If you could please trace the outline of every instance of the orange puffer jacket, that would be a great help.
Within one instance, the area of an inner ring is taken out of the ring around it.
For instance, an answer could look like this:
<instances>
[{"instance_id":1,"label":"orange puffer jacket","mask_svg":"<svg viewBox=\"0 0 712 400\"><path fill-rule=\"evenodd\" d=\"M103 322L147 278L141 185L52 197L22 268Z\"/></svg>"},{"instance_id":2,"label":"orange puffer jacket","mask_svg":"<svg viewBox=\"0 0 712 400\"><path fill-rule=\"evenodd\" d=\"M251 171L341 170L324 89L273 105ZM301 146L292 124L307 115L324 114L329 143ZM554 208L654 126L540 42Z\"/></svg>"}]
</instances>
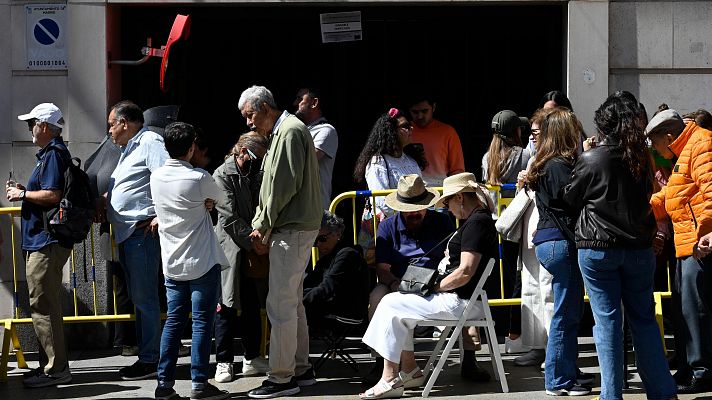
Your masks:
<instances>
[{"instance_id":1,"label":"orange puffer jacket","mask_svg":"<svg viewBox=\"0 0 712 400\"><path fill-rule=\"evenodd\" d=\"M698 241L700 237L712 231L712 132L698 126L693 122L689 122L685 129L669 147L678 157L666 187L657 193L653 195L650 202L657 220L665 220L669 216L673 223L676 252L676 257L684 257L692 255L694 246Z\"/></svg>"}]
</instances>

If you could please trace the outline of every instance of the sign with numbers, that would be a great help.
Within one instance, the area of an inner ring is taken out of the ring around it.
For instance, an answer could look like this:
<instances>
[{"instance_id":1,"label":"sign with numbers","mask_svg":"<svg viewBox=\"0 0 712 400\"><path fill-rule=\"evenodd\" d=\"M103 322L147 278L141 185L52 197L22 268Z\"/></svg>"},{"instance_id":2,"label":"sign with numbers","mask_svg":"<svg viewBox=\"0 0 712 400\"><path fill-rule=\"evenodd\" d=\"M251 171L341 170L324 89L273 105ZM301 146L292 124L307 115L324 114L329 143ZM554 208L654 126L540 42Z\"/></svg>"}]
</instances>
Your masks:
<instances>
[{"instance_id":1,"label":"sign with numbers","mask_svg":"<svg viewBox=\"0 0 712 400\"><path fill-rule=\"evenodd\" d=\"M58 70L67 69L66 32L67 27L66 20L66 4L33 4L25 6L27 30L26 39L26 55L27 59L26 66L27 70Z\"/></svg>"}]
</instances>

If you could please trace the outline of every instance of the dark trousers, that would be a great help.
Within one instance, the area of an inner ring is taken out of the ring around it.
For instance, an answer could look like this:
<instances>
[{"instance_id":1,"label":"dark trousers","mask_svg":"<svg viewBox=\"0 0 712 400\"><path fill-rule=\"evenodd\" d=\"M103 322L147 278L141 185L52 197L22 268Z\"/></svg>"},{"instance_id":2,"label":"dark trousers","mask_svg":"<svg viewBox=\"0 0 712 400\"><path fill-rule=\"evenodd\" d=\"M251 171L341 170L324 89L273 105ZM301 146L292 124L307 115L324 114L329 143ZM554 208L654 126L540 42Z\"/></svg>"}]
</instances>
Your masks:
<instances>
[{"instance_id":1,"label":"dark trousers","mask_svg":"<svg viewBox=\"0 0 712 400\"><path fill-rule=\"evenodd\" d=\"M117 312L120 314L134 314L134 305L131 301L128 292L125 275L122 267L119 262L110 262L115 283ZM137 346L135 322L131 321L125 322L116 322L114 325L114 346L118 347L125 346Z\"/></svg>"},{"instance_id":2,"label":"dark trousers","mask_svg":"<svg viewBox=\"0 0 712 400\"><path fill-rule=\"evenodd\" d=\"M240 297L242 312L238 318L236 309L222 305L215 321L216 362L233 362L234 358L233 343L234 339L238 334L237 329L239 324L242 335L242 341L244 349L244 357L249 360L259 356L262 333L262 324L260 310L263 306L266 293L261 293L261 288L266 285L265 279L256 279L247 277L243 274L240 280Z\"/></svg>"},{"instance_id":3,"label":"dark trousers","mask_svg":"<svg viewBox=\"0 0 712 400\"><path fill-rule=\"evenodd\" d=\"M519 254L520 243L518 243L502 240L502 247L503 279L506 298L521 298L521 273L517 268L517 261ZM509 333L516 334L521 334L521 306L509 306L510 311L509 326Z\"/></svg>"},{"instance_id":4,"label":"dark trousers","mask_svg":"<svg viewBox=\"0 0 712 400\"><path fill-rule=\"evenodd\" d=\"M677 293L673 292L673 301L677 316L676 324L681 328L682 340L684 347L678 354L686 354L687 363L696 378L712 379L712 317L712 255L699 260L691 256L678 259L675 287Z\"/></svg>"}]
</instances>

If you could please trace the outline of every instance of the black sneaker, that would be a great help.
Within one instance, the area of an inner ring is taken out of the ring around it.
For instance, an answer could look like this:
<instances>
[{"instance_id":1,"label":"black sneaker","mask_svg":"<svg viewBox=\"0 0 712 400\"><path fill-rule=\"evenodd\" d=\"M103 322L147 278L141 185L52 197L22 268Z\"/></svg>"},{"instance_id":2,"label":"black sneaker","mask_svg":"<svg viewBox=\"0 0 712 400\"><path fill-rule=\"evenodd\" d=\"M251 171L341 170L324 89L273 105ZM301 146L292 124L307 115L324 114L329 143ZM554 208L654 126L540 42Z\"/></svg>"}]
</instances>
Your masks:
<instances>
[{"instance_id":1,"label":"black sneaker","mask_svg":"<svg viewBox=\"0 0 712 400\"><path fill-rule=\"evenodd\" d=\"M230 397L230 393L226 391L219 389L207 382L204 385L203 389L198 390L194 389L191 390L190 399L215 400L221 400Z\"/></svg>"},{"instance_id":2,"label":"black sneaker","mask_svg":"<svg viewBox=\"0 0 712 400\"><path fill-rule=\"evenodd\" d=\"M30 388L39 388L58 385L71 382L72 378L69 368L65 368L64 372L50 374L46 374L41 372L34 376L29 377L23 380L23 386Z\"/></svg>"},{"instance_id":3,"label":"black sneaker","mask_svg":"<svg viewBox=\"0 0 712 400\"><path fill-rule=\"evenodd\" d=\"M317 382L314 375L313 368L309 368L309 369L300 375L295 377L295 379L299 387L303 387L315 385Z\"/></svg>"},{"instance_id":4,"label":"black sneaker","mask_svg":"<svg viewBox=\"0 0 712 400\"><path fill-rule=\"evenodd\" d=\"M675 381L677 386L684 386L689 385L692 377L692 371L688 369L678 369L672 376Z\"/></svg>"},{"instance_id":5,"label":"black sneaker","mask_svg":"<svg viewBox=\"0 0 712 400\"><path fill-rule=\"evenodd\" d=\"M247 396L251 398L262 399L274 398L276 397L293 395L300 392L300 388L296 380L294 378L289 382L280 384L267 380L263 381L261 386L248 392Z\"/></svg>"},{"instance_id":6,"label":"black sneaker","mask_svg":"<svg viewBox=\"0 0 712 400\"><path fill-rule=\"evenodd\" d=\"M554 390L546 390L546 394L552 396L562 396L566 395L571 396L583 396L589 394L591 391L591 389L577 384L569 388Z\"/></svg>"},{"instance_id":7,"label":"black sneaker","mask_svg":"<svg viewBox=\"0 0 712 400\"><path fill-rule=\"evenodd\" d=\"M462 378L469 381L474 382L486 382L490 381L491 377L489 373L484 369L480 367L476 364L471 364L467 363L462 365L460 373Z\"/></svg>"},{"instance_id":8,"label":"black sneaker","mask_svg":"<svg viewBox=\"0 0 712 400\"><path fill-rule=\"evenodd\" d=\"M38 367L34 369L32 369L23 373L23 378L27 379L41 374L44 373L44 367Z\"/></svg>"},{"instance_id":9,"label":"black sneaker","mask_svg":"<svg viewBox=\"0 0 712 400\"><path fill-rule=\"evenodd\" d=\"M122 380L132 381L133 380L141 380L151 378L157 376L157 363L145 363L138 361L133 364L133 365L121 368L119 371Z\"/></svg>"},{"instance_id":10,"label":"black sneaker","mask_svg":"<svg viewBox=\"0 0 712 400\"><path fill-rule=\"evenodd\" d=\"M679 394L691 394L712 391L712 380L708 379L703 379L692 376L689 384L683 385L678 385L677 388Z\"/></svg>"},{"instance_id":11,"label":"black sneaker","mask_svg":"<svg viewBox=\"0 0 712 400\"><path fill-rule=\"evenodd\" d=\"M576 380L577 385L589 386L593 383L595 379L595 375L594 374L582 372L579 368L577 371L577 375Z\"/></svg>"},{"instance_id":12,"label":"black sneaker","mask_svg":"<svg viewBox=\"0 0 712 400\"><path fill-rule=\"evenodd\" d=\"M172 400L170 399L176 400L180 399L180 397L175 391L173 388L165 388L159 387L155 389L154 397L155 399L160 400Z\"/></svg>"}]
</instances>

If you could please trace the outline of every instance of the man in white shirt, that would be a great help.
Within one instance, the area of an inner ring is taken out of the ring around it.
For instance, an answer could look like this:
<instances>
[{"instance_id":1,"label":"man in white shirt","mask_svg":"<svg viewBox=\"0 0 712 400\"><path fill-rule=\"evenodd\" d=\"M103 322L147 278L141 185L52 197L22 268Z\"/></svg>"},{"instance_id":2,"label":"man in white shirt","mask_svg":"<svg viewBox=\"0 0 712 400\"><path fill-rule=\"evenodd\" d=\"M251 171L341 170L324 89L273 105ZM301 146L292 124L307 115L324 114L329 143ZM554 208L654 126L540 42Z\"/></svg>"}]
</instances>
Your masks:
<instances>
[{"instance_id":1,"label":"man in white shirt","mask_svg":"<svg viewBox=\"0 0 712 400\"><path fill-rule=\"evenodd\" d=\"M312 137L316 151L319 167L319 173L321 188L322 209L328 210L331 203L332 175L338 146L338 135L334 127L327 121L322 112L321 101L321 95L317 89L313 88L303 88L298 91L294 105L296 108L295 114L308 128Z\"/></svg>"},{"instance_id":2,"label":"man in white shirt","mask_svg":"<svg viewBox=\"0 0 712 400\"><path fill-rule=\"evenodd\" d=\"M215 201L224 201L225 195L206 171L192 166L189 161L196 151L195 130L191 125L179 121L166 126L164 136L165 146L171 158L151 175L150 182L157 217L168 309L166 322L162 333L158 371L158 386L155 392L155 399L169 399L178 397L174 389L176 365L181 336L189 315L192 311L191 399L212 399L217 400L229 397L229 393L218 389L208 382L208 378L212 329L216 313L215 308L219 298L221 268L228 267L229 263L215 235L208 210L212 208Z\"/></svg>"}]
</instances>

